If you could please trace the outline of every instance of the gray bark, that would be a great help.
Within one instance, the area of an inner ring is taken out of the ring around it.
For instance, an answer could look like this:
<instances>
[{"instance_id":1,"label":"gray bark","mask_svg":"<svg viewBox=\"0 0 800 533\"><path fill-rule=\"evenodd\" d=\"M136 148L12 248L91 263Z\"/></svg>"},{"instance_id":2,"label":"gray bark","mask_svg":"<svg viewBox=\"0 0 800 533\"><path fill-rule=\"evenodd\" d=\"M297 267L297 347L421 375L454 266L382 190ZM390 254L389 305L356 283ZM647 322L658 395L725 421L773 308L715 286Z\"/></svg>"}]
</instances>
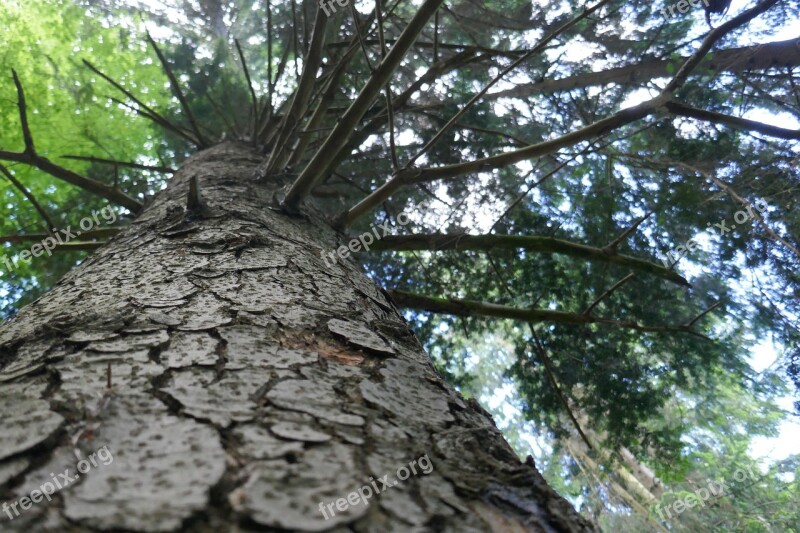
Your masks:
<instances>
[{"instance_id":1,"label":"gray bark","mask_svg":"<svg viewBox=\"0 0 800 533\"><path fill-rule=\"evenodd\" d=\"M319 256L336 248L340 237L311 212L290 218L275 206L273 196L281 182L253 179L262 156L228 143L194 155L126 230L75 268L49 292L0 328L0 408L4 423L0 438L0 499L10 504L68 470L74 477L77 462L105 446L114 462L97 464L47 500L35 504L10 521L6 512L0 513L3 531L89 531L93 530L180 531L589 531L593 528L548 487L531 462L521 463L487 414L473 401L466 401L437 375L424 351L391 301L349 260L327 267ZM374 480L381 493L325 519L318 506L346 496ZM426 454L433 467L386 489L377 481ZM196 177L202 203L187 211L190 182Z\"/></svg>"}]
</instances>

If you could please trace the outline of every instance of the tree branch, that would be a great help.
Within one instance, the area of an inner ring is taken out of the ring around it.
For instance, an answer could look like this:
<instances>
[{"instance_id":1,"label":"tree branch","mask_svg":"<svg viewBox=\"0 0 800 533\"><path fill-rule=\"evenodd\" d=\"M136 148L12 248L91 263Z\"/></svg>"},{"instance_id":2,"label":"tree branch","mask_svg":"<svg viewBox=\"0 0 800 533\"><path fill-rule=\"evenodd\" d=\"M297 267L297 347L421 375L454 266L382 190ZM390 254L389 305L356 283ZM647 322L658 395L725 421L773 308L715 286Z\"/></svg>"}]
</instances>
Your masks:
<instances>
[{"instance_id":1,"label":"tree branch","mask_svg":"<svg viewBox=\"0 0 800 533\"><path fill-rule=\"evenodd\" d=\"M591 311L605 299L622 286L629 281L635 278L635 276L632 272L625 277L620 280L611 287L605 291L589 306L587 308L583 313L585 315L591 315Z\"/></svg>"},{"instance_id":2,"label":"tree branch","mask_svg":"<svg viewBox=\"0 0 800 533\"><path fill-rule=\"evenodd\" d=\"M565 409L575 428L589 449L593 449L592 445L582 429L569 404L568 400L561 390L556 379L552 364L537 334L533 325L529 323L528 325L534 340L533 345L538 351L547 375L556 394Z\"/></svg>"},{"instance_id":3,"label":"tree branch","mask_svg":"<svg viewBox=\"0 0 800 533\"><path fill-rule=\"evenodd\" d=\"M249 71L239 40L235 39L234 41L243 69L244 74L247 81L251 99L253 121L252 134L253 142L256 142L256 138L259 119L259 111L258 100L254 89Z\"/></svg>"},{"instance_id":4,"label":"tree branch","mask_svg":"<svg viewBox=\"0 0 800 533\"><path fill-rule=\"evenodd\" d=\"M649 212L642 217L624 231L610 243L605 247L609 251L615 251L618 245L622 242L632 233L639 227L639 225L652 215L652 212Z\"/></svg>"},{"instance_id":5,"label":"tree branch","mask_svg":"<svg viewBox=\"0 0 800 533\"><path fill-rule=\"evenodd\" d=\"M27 117L27 107L23 88L19 78L15 70L12 68L12 74L17 93L19 113L25 148L24 153L31 154L35 154L35 148Z\"/></svg>"},{"instance_id":6,"label":"tree branch","mask_svg":"<svg viewBox=\"0 0 800 533\"><path fill-rule=\"evenodd\" d=\"M66 155L62 155L63 158L90 162L99 164L103 164L120 167L124 167L150 171L174 174L177 171L171 167L147 165L133 162L128 162L110 159L101 158L90 156Z\"/></svg>"},{"instance_id":7,"label":"tree branch","mask_svg":"<svg viewBox=\"0 0 800 533\"><path fill-rule=\"evenodd\" d=\"M30 242L39 242L51 236L49 233L31 233L29 234L17 234L0 236L0 243L19 244ZM85 239L101 239L113 237L126 227L110 227L108 228L101 228L95 229L81 233L81 237ZM63 243L58 246L72 243Z\"/></svg>"},{"instance_id":8,"label":"tree branch","mask_svg":"<svg viewBox=\"0 0 800 533\"><path fill-rule=\"evenodd\" d=\"M355 43L351 43L351 46L345 53L337 63L330 75L323 90L315 109L304 128L299 134L297 139L291 151L288 161L288 165L295 165L301 160L312 138L313 131L320 128L330 106L335 99L336 93L340 86L340 81L346 70L346 68L358 48Z\"/></svg>"},{"instance_id":9,"label":"tree branch","mask_svg":"<svg viewBox=\"0 0 800 533\"><path fill-rule=\"evenodd\" d=\"M586 8L582 13L563 24L545 37L530 50L503 69L462 107L425 145L416 155L411 158L406 166L407 169L420 157L428 151L459 119L499 81L507 74L528 59L539 52L554 39L568 29L593 13L609 2L609 0L601 0L590 8Z\"/></svg>"},{"instance_id":10,"label":"tree branch","mask_svg":"<svg viewBox=\"0 0 800 533\"><path fill-rule=\"evenodd\" d=\"M142 203L117 189L95 180L85 177L70 170L53 163L46 158L35 154L17 153L0 150L0 160L12 161L29 165L39 169L61 180L104 198L113 203L126 208L133 213L137 213L142 208Z\"/></svg>"},{"instance_id":11,"label":"tree branch","mask_svg":"<svg viewBox=\"0 0 800 533\"><path fill-rule=\"evenodd\" d=\"M793 130L770 125L760 122L739 117L732 116L716 112L699 109L674 101L666 104L667 110L675 115L687 117L715 123L719 123L727 125L737 129L753 131L771 136L789 140L800 140L800 130Z\"/></svg>"},{"instance_id":12,"label":"tree branch","mask_svg":"<svg viewBox=\"0 0 800 533\"><path fill-rule=\"evenodd\" d=\"M663 92L668 94L672 94L683 85L688 77L692 72L703 60L706 55L716 43L731 31L745 24L775 5L780 0L762 0L758 4L734 17L717 27L711 30L706 36L699 47L682 65L672 80L668 83Z\"/></svg>"},{"instance_id":13,"label":"tree branch","mask_svg":"<svg viewBox=\"0 0 800 533\"><path fill-rule=\"evenodd\" d=\"M20 153L0 150L0 160L12 161L33 166L55 177L124 207L135 213L141 209L142 204L116 188L83 176L53 163L46 158L37 154L35 150L32 135L27 120L26 108L24 91L21 82L14 71L14 79L18 95L18 101L25 145L25 151Z\"/></svg>"},{"instance_id":14,"label":"tree branch","mask_svg":"<svg viewBox=\"0 0 800 533\"><path fill-rule=\"evenodd\" d=\"M46 210L42 207L33 195L4 165L0 164L0 172L28 199L45 222L45 232L49 235L56 227Z\"/></svg>"},{"instance_id":15,"label":"tree branch","mask_svg":"<svg viewBox=\"0 0 800 533\"><path fill-rule=\"evenodd\" d=\"M588 246L551 237L511 235L460 235L438 234L414 234L412 235L387 235L370 245L370 251L393 251L426 250L431 251L454 250L476 250L489 251L497 249L522 249L529 252L561 254L587 260L614 264L656 276L684 286L689 286L688 281L674 271L643 259L616 253L607 249Z\"/></svg>"},{"instance_id":16,"label":"tree branch","mask_svg":"<svg viewBox=\"0 0 800 533\"><path fill-rule=\"evenodd\" d=\"M196 146L199 146L199 142L187 132L180 127L170 122L160 115L154 115L142 107L134 107L114 97L109 96L108 98L114 102L153 122L168 131L172 132L186 140L190 143Z\"/></svg>"},{"instance_id":17,"label":"tree branch","mask_svg":"<svg viewBox=\"0 0 800 533\"><path fill-rule=\"evenodd\" d=\"M142 116L151 120L163 128L173 132L185 139L196 146L200 146L200 142L179 127L160 115L154 110L137 98L129 91L84 59L83 62L85 66L105 80L136 104L139 107L133 107L111 96L111 100L133 111Z\"/></svg>"},{"instance_id":18,"label":"tree branch","mask_svg":"<svg viewBox=\"0 0 800 533\"><path fill-rule=\"evenodd\" d=\"M643 332L670 333L687 333L708 340L706 336L692 330L687 326L650 326L631 321L625 321L573 313L543 309L524 309L472 300L438 298L419 295L397 290L387 291L398 306L417 310L461 316L475 316L519 320L531 323L545 322L582 325L591 324L605 324L627 329Z\"/></svg>"},{"instance_id":19,"label":"tree branch","mask_svg":"<svg viewBox=\"0 0 800 533\"><path fill-rule=\"evenodd\" d=\"M198 141L199 147L202 148L209 146L209 144L200 131L198 125L178 82L165 57L150 34L146 31L146 37L156 53L169 80L173 95L177 98L184 113L187 117L193 132Z\"/></svg>"},{"instance_id":20,"label":"tree branch","mask_svg":"<svg viewBox=\"0 0 800 533\"><path fill-rule=\"evenodd\" d=\"M685 62L689 57L682 57L678 59L653 59L634 64L602 71L585 73L570 77L525 84L509 89L488 94L483 99L488 100L503 98L523 98L542 93L549 93L609 84L642 83L661 77L668 77L673 66ZM700 74L713 75L720 72L737 73L746 70L767 70L772 68L795 67L800 65L800 38L736 48L724 49L709 55L699 66Z\"/></svg>"},{"instance_id":21,"label":"tree branch","mask_svg":"<svg viewBox=\"0 0 800 533\"><path fill-rule=\"evenodd\" d=\"M467 162L420 169L403 169L382 186L374 191L344 214L340 220L341 225L347 226L382 203L399 189L412 184L457 177L473 173L489 171L530 159L550 154L560 149L585 141L643 118L655 112L665 99L659 97L635 106L622 110L611 116L577 130L553 139L501 154Z\"/></svg>"},{"instance_id":22,"label":"tree branch","mask_svg":"<svg viewBox=\"0 0 800 533\"><path fill-rule=\"evenodd\" d=\"M461 163L417 169L407 168L397 173L382 186L373 192L352 208L339 217L338 222L340 226L346 227L382 203L398 190L407 185L442 179L452 178L473 173L490 171L530 159L550 154L562 148L574 145L641 119L663 109L672 98L673 93L684 84L689 75L715 43L735 28L745 24L774 5L780 0L763 0L759 4L709 32L696 52L683 63L677 73L657 97L630 108L624 109L606 118L556 138L516 150L489 157Z\"/></svg>"},{"instance_id":23,"label":"tree branch","mask_svg":"<svg viewBox=\"0 0 800 533\"><path fill-rule=\"evenodd\" d=\"M354 101L338 122L326 140L287 192L284 202L285 207L291 210L296 209L300 202L309 194L311 190L327 173L332 162L337 160L341 151L347 147L349 140L353 137L356 127L364 116L383 87L387 83L426 24L440 6L444 0L425 0L389 52L377 67Z\"/></svg>"},{"instance_id":24,"label":"tree branch","mask_svg":"<svg viewBox=\"0 0 800 533\"><path fill-rule=\"evenodd\" d=\"M310 46L303 62L303 71L289 107L281 122L276 140L272 144L270 157L266 163L257 170L259 177L263 177L274 172L288 161L291 154L286 148L292 133L297 125L306 114L316 78L322 59L322 51L325 39L325 32L328 18L319 4L318 4Z\"/></svg>"},{"instance_id":25,"label":"tree branch","mask_svg":"<svg viewBox=\"0 0 800 533\"><path fill-rule=\"evenodd\" d=\"M690 328L697 322L702 318L722 304L722 302L718 301L710 306L709 308L697 315L697 316L687 323L685 327Z\"/></svg>"},{"instance_id":26,"label":"tree branch","mask_svg":"<svg viewBox=\"0 0 800 533\"><path fill-rule=\"evenodd\" d=\"M428 70L393 100L393 108L397 110L404 107L415 93L425 84L431 85L436 80L446 74L469 64L475 63L487 56L477 56L473 46L468 49L451 57L431 65ZM336 169L346 157L360 146L369 136L377 131L385 123L382 116L389 111L384 107L369 116L373 117L351 138L346 147L342 149L338 157L330 163L329 168Z\"/></svg>"}]
</instances>

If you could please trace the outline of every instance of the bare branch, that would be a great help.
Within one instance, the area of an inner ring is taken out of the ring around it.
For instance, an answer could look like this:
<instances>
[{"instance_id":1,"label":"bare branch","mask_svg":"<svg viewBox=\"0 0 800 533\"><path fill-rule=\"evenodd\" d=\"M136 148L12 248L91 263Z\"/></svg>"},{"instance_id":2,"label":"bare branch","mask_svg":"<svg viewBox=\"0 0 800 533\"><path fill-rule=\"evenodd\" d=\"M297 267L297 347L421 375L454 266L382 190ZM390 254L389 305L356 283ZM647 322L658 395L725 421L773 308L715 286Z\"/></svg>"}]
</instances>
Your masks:
<instances>
[{"instance_id":1,"label":"bare branch","mask_svg":"<svg viewBox=\"0 0 800 533\"><path fill-rule=\"evenodd\" d=\"M473 46L468 49L442 61L434 64L410 86L393 100L394 111L403 108L414 94L425 84L431 84L437 79L446 74L466 65L477 62L487 56L477 56ZM331 162L329 168L334 169L372 134L377 131L384 124L383 115L389 111L385 108L375 113L374 117L353 136L346 147L342 149L338 157Z\"/></svg>"},{"instance_id":2,"label":"bare branch","mask_svg":"<svg viewBox=\"0 0 800 533\"><path fill-rule=\"evenodd\" d=\"M589 449L593 448L569 405L569 402L561 390L555 377L551 362L539 338L535 331L533 324L528 324L534 340L533 344L540 356L546 373L557 396L561 402L573 424L582 439Z\"/></svg>"},{"instance_id":3,"label":"bare branch","mask_svg":"<svg viewBox=\"0 0 800 533\"><path fill-rule=\"evenodd\" d=\"M109 83L121 92L149 115L152 117L158 117L167 122L168 122L155 111L133 95L133 94L89 62L84 59L82 61L86 67Z\"/></svg>"},{"instance_id":4,"label":"bare branch","mask_svg":"<svg viewBox=\"0 0 800 533\"><path fill-rule=\"evenodd\" d=\"M371 245L370 251L384 251L393 250L397 251L420 250L440 251L445 250L478 250L489 251L499 249L523 249L529 252L562 254L586 260L613 264L654 275L680 285L689 286L688 282L677 273L660 265L635 257L619 254L604 248L597 248L550 237L511 235L459 235L437 234L416 234L412 235L387 235Z\"/></svg>"},{"instance_id":5,"label":"bare branch","mask_svg":"<svg viewBox=\"0 0 800 533\"><path fill-rule=\"evenodd\" d=\"M371 73L374 71L365 42L365 37L362 33L362 29L359 20L359 14L355 7L354 3L351 2L349 6L358 42L361 48L364 59L368 69ZM379 31L382 32L382 28L379 24ZM376 12L376 14L379 18L380 14ZM380 4L376 4L376 6Z\"/></svg>"},{"instance_id":6,"label":"bare branch","mask_svg":"<svg viewBox=\"0 0 800 533\"><path fill-rule=\"evenodd\" d=\"M195 146L199 146L197 140L179 126L170 122L160 115L154 115L142 108L132 106L114 97L109 97L109 99L116 103L137 114L152 121L156 124L168 131L170 131L183 138Z\"/></svg>"},{"instance_id":7,"label":"bare branch","mask_svg":"<svg viewBox=\"0 0 800 533\"><path fill-rule=\"evenodd\" d=\"M129 91L84 59L83 62L85 66L105 80L134 102L139 107L133 107L111 96L111 100L133 111L142 116L151 120L160 126L179 135L187 140L194 145L199 146L199 142L179 127L173 124L137 98Z\"/></svg>"},{"instance_id":8,"label":"bare branch","mask_svg":"<svg viewBox=\"0 0 800 533\"><path fill-rule=\"evenodd\" d=\"M264 146L269 145L272 138L277 130L270 128L278 122L277 110L274 108L271 96L269 100L265 105L269 106L271 110L269 113L261 112L263 117L259 129L257 142ZM283 76L288 63L289 55L292 49L290 46L284 46L282 54L280 58L274 79L272 79L272 90L271 94L274 94L275 87Z\"/></svg>"},{"instance_id":9,"label":"bare branch","mask_svg":"<svg viewBox=\"0 0 800 533\"><path fill-rule=\"evenodd\" d=\"M256 171L261 178L272 173L285 164L292 155L287 148L291 134L306 114L314 85L322 59L322 54L328 17L318 4L310 46L303 62L303 71L288 110L283 116L276 139L272 144L270 157L266 163Z\"/></svg>"},{"instance_id":10,"label":"bare branch","mask_svg":"<svg viewBox=\"0 0 800 533\"><path fill-rule=\"evenodd\" d=\"M341 225L348 226L386 200L396 191L408 185L457 177L478 172L485 172L552 153L560 149L580 143L628 124L654 113L664 100L660 96L636 106L622 110L611 116L577 130L553 139L498 155L467 162L420 169L404 169L344 214L341 220Z\"/></svg>"},{"instance_id":11,"label":"bare branch","mask_svg":"<svg viewBox=\"0 0 800 533\"><path fill-rule=\"evenodd\" d=\"M235 39L234 41L243 69L250 93L251 99L253 121L252 134L253 142L256 142L256 137L259 118L259 110L258 101L247 65L239 40Z\"/></svg>"},{"instance_id":12,"label":"bare branch","mask_svg":"<svg viewBox=\"0 0 800 533\"><path fill-rule=\"evenodd\" d=\"M132 162L128 162L89 156L67 155L63 155L62 158L85 161L101 164L105 164L117 167L124 167L157 172L169 173L173 174L177 171L169 167L161 166L148 165Z\"/></svg>"},{"instance_id":13,"label":"bare branch","mask_svg":"<svg viewBox=\"0 0 800 533\"><path fill-rule=\"evenodd\" d=\"M693 118L710 122L724 124L739 129L758 132L767 135L789 140L800 140L800 130L794 130L766 124L760 122L739 117L731 116L716 112L699 109L674 101L666 104L667 110L675 115Z\"/></svg>"},{"instance_id":14,"label":"bare branch","mask_svg":"<svg viewBox=\"0 0 800 533\"><path fill-rule=\"evenodd\" d=\"M386 105L389 135L390 151L392 165L392 169L396 172L399 168L399 164L397 154L395 136L395 121L394 110L392 102L392 92L390 84L388 82L384 88ZM381 60L385 59L387 51L384 32L381 0L376 0L375 7L375 14L377 22L379 42L381 53ZM438 26L438 10L435 19ZM438 33L438 28L435 28L434 32ZM436 51L434 51L434 62L436 55Z\"/></svg>"},{"instance_id":15,"label":"bare branch","mask_svg":"<svg viewBox=\"0 0 800 533\"><path fill-rule=\"evenodd\" d=\"M621 287L626 283L631 280L635 278L635 274L631 273L625 277L620 280L611 287L602 293L583 313L585 315L590 315L593 309L600 303L614 292Z\"/></svg>"},{"instance_id":16,"label":"bare branch","mask_svg":"<svg viewBox=\"0 0 800 533\"><path fill-rule=\"evenodd\" d=\"M165 57L148 31L146 37L156 53L169 80L173 94L178 100L184 113L189 122L192 129L201 149L210 145L200 131L199 127L184 95L177 79L171 69Z\"/></svg>"},{"instance_id":17,"label":"bare branch","mask_svg":"<svg viewBox=\"0 0 800 533\"><path fill-rule=\"evenodd\" d=\"M707 309L698 315L688 323L687 323L685 327L690 328L698 321L706 315L721 305L722 302L716 302L711 306Z\"/></svg>"},{"instance_id":18,"label":"bare branch","mask_svg":"<svg viewBox=\"0 0 800 533\"><path fill-rule=\"evenodd\" d=\"M337 160L342 150L346 148L355 131L356 127L401 62L429 19L441 5L444 0L425 0L405 28L395 44L371 76L353 103L340 119L326 140L290 188L284 200L284 205L289 209L295 209L321 179L328 174L331 163Z\"/></svg>"},{"instance_id":19,"label":"bare branch","mask_svg":"<svg viewBox=\"0 0 800 533\"><path fill-rule=\"evenodd\" d=\"M27 117L27 107L23 88L19 78L15 70L12 68L12 74L17 92L19 113L25 148L25 153L31 154L35 154L35 148Z\"/></svg>"},{"instance_id":20,"label":"bare branch","mask_svg":"<svg viewBox=\"0 0 800 533\"><path fill-rule=\"evenodd\" d=\"M650 212L642 217L624 231L616 238L610 243L605 247L609 251L614 251L618 246L624 240L639 227L639 225L652 215L654 213Z\"/></svg>"},{"instance_id":21,"label":"bare branch","mask_svg":"<svg viewBox=\"0 0 800 533\"><path fill-rule=\"evenodd\" d=\"M50 235L56 227L46 210L41 205L32 194L4 165L0 164L0 171L31 203L42 218L45 223L45 232Z\"/></svg>"},{"instance_id":22,"label":"bare branch","mask_svg":"<svg viewBox=\"0 0 800 533\"><path fill-rule=\"evenodd\" d=\"M668 83L663 92L666 94L672 94L683 85L688 77L696 67L698 67L712 47L721 39L733 30L743 25L775 5L780 0L763 0L754 7L741 13L737 16L732 18L723 24L711 30L705 37L697 51L688 58L682 65L672 80Z\"/></svg>"},{"instance_id":23,"label":"bare branch","mask_svg":"<svg viewBox=\"0 0 800 533\"><path fill-rule=\"evenodd\" d=\"M224 122L228 132L236 138L241 139L242 136L237 125L229 119L220 106L212 97L210 92L206 92L205 97L211 105L212 109L219 118Z\"/></svg>"},{"instance_id":24,"label":"bare branch","mask_svg":"<svg viewBox=\"0 0 800 533\"><path fill-rule=\"evenodd\" d=\"M312 115L306 124L304 130L300 132L289 157L288 164L293 165L297 164L302 158L312 138L313 131L322 131L320 128L330 106L334 100L336 93L340 86L339 83L346 70L347 66L358 48L353 41L350 47L336 64L326 83L316 107Z\"/></svg>"},{"instance_id":25,"label":"bare branch","mask_svg":"<svg viewBox=\"0 0 800 533\"><path fill-rule=\"evenodd\" d=\"M424 296L396 290L389 290L389 294L400 307L459 316L477 316L518 320L532 323L545 322L582 325L591 324L604 324L644 332L667 333L687 333L708 340L706 336L692 330L687 326L666 326L660 325L652 326L644 325L634 322L545 309L524 309L472 300L439 298Z\"/></svg>"},{"instance_id":26,"label":"bare branch","mask_svg":"<svg viewBox=\"0 0 800 533\"><path fill-rule=\"evenodd\" d=\"M494 100L500 98L523 98L542 93L550 93L607 84L644 83L653 79L669 77L672 66L685 62L689 57L684 57L677 59L650 59L633 64L601 71L584 73L566 78L545 80L529 84L522 84L512 88L485 95L484 100ZM729 72L736 73L746 70L753 71L784 67L800 66L800 39L796 38L791 40L773 42L738 48L723 49L707 56L695 71L696 75L704 74L712 76L720 72Z\"/></svg>"},{"instance_id":27,"label":"bare branch","mask_svg":"<svg viewBox=\"0 0 800 533\"><path fill-rule=\"evenodd\" d=\"M12 161L33 166L65 182L97 195L115 204L125 207L133 213L137 213L141 209L142 205L139 201L127 195L116 188L83 176L53 163L46 158L35 154L19 153L0 150L0 160Z\"/></svg>"},{"instance_id":28,"label":"bare branch","mask_svg":"<svg viewBox=\"0 0 800 533\"><path fill-rule=\"evenodd\" d=\"M272 17L271 4L270 0L266 0L267 22L267 95L264 112L265 117L270 118L273 113L273 101L274 84L272 76L273 58L273 48ZM256 140L257 142L258 131L255 131Z\"/></svg>"},{"instance_id":29,"label":"bare branch","mask_svg":"<svg viewBox=\"0 0 800 533\"><path fill-rule=\"evenodd\" d=\"M73 251L92 251L103 247L106 243L106 241L71 241L58 245L53 249L56 251L66 252Z\"/></svg>"},{"instance_id":30,"label":"bare branch","mask_svg":"<svg viewBox=\"0 0 800 533\"><path fill-rule=\"evenodd\" d=\"M19 234L0 236L0 243L19 244L30 242L40 242L52 235L48 233L31 233L29 234ZM98 228L81 233L81 237L85 239L101 239L113 237L126 227L110 227L108 228Z\"/></svg>"}]
</instances>

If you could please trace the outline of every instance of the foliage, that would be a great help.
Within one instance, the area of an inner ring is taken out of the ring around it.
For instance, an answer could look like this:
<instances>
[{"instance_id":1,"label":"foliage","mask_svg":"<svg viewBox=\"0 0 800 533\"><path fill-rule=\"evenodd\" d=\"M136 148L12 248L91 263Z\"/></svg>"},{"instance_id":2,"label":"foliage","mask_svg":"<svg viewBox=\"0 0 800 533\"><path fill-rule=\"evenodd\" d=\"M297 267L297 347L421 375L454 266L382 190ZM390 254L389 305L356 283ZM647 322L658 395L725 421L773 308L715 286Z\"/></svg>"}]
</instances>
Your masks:
<instances>
[{"instance_id":1,"label":"foliage","mask_svg":"<svg viewBox=\"0 0 800 533\"><path fill-rule=\"evenodd\" d=\"M800 385L800 278L797 142L659 111L539 157L408 188L380 202L381 213L355 221L353 233L385 220L396 232L549 236L632 256L660 264L665 253L695 237L702 245L676 266L691 282L689 289L643 273L606 293L631 271L624 265L514 249L397 252L366 256L364 266L382 285L436 297L471 299L521 308L551 309L579 315L591 306L596 316L643 325L691 324L698 335L643 331L611 324L520 323L408 313L442 373L467 394L485 398L494 390L514 391L509 414L499 414L508 434L520 444L526 438L513 421L549 434L552 458L537 457L554 486L586 503L585 509L611 530L621 522L651 524L653 517L633 516L570 457L565 443L576 436L564 404L590 421L609 451L625 448L654 468L674 494L706 479L723 477L748 460L743 455L752 435L769 435L782 415L770 402L784 391L778 377L756 375L746 361L754 339L771 337L784 354L781 368ZM171 1L159 7L94 0L34 0L0 5L3 72L15 68L23 82L36 148L60 164L140 199L162 188L165 173L92 163L62 159L71 154L175 167L196 149L185 137L161 130L110 98L124 98L79 61L86 59L185 131L191 124L143 31L149 28L164 53L205 136L215 141L232 138L274 151L308 143L278 170L290 181L303 173L321 150L383 59L372 3L358 2L330 19L309 101L293 128L287 118L311 49L315 2ZM445 4L417 41L389 78L389 95L403 102L387 110L381 93L348 137L348 147L317 189L316 207L332 219L398 174L393 159L418 169L486 158L569 134L657 94L708 32L702 11L665 21L659 12L666 3L608 1L589 18L568 2L466 1ZM679 88L674 99L704 110L789 124L800 118L796 73L790 69L733 69L711 75L705 65ZM763 520L797 529L787 505L798 494L795 457L779 465L739 497L680 517L673 527L696 528L701 524L759 532ZM60 225L66 226L107 203L18 163L11 169ZM51 286L80 256L70 251L3 274L2 301L7 316ZM798 17L797 1L782 1L749 25L724 34L714 51L779 40L775 33ZM0 233L7 235L43 230L39 216L9 182L1 182ZM8 77L0 86L0 150L20 150L22 138L15 86ZM667 73L641 80L625 78L600 86L579 82L597 69L644 67L668 59ZM420 2L383 2L385 41L394 46ZM712 229L755 201L765 201L769 209L723 236ZM526 59L473 106L468 101L520 56ZM564 78L577 80L573 88L552 91L535 85ZM522 55L566 23L566 29L535 54ZM397 212L411 211L413 223L403 227L394 222ZM409 87L440 66L443 70L406 95ZM29 244L5 245L6 256L19 254ZM275 147L283 128L293 142ZM463 109L453 128L441 129ZM353 36L362 28L370 29L363 40Z\"/></svg>"}]
</instances>

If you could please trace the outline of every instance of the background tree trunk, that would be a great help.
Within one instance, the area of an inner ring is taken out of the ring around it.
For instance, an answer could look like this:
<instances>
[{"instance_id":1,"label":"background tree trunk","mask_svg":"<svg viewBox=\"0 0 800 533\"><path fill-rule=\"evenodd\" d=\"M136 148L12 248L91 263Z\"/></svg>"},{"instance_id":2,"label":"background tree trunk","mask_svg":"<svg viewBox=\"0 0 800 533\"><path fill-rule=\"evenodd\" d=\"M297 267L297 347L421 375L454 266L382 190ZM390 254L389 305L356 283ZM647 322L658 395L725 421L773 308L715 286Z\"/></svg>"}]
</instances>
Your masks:
<instances>
[{"instance_id":1,"label":"background tree trunk","mask_svg":"<svg viewBox=\"0 0 800 533\"><path fill-rule=\"evenodd\" d=\"M67 470L76 479L53 497L15 515L13 509L2 514L4 530L64 530L97 529L219 531L272 528L296 531L321 531L347 525L358 531L588 531L593 528L547 486L530 461L522 464L482 408L453 391L435 372L429 359L391 301L348 260L326 267L320 255L336 248L338 235L313 214L290 218L272 205L279 182L256 182L253 176L262 157L239 145L223 144L194 156L130 227L68 274L55 288L0 329L0 395L4 429L0 438L0 479L9 505ZM319 508L373 482L382 491L367 504L358 503L325 519ZM395 486L382 487L379 478L396 479L399 469L427 454L431 473L420 471ZM106 445L114 460L77 476L76 463ZM200 197L189 193L195 178Z\"/></svg>"}]
</instances>

